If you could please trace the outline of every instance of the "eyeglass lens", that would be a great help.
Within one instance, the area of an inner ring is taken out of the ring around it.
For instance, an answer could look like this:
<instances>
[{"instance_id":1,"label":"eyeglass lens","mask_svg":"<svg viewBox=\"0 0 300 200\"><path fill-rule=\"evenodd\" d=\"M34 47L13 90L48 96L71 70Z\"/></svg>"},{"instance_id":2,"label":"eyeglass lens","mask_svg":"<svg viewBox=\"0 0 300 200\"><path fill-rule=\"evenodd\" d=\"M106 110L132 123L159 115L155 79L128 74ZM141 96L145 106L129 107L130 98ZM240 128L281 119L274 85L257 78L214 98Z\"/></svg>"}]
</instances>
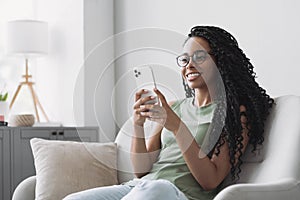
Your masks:
<instances>
[{"instance_id":1,"label":"eyeglass lens","mask_svg":"<svg viewBox=\"0 0 300 200\"><path fill-rule=\"evenodd\" d=\"M207 52L203 50L198 50L194 52L192 56L189 56L189 55L185 53L185 54L182 55L177 57L177 63L180 67L184 67L188 65L190 61L190 58L192 57L192 61L197 64L202 64L205 60L207 56Z\"/></svg>"}]
</instances>

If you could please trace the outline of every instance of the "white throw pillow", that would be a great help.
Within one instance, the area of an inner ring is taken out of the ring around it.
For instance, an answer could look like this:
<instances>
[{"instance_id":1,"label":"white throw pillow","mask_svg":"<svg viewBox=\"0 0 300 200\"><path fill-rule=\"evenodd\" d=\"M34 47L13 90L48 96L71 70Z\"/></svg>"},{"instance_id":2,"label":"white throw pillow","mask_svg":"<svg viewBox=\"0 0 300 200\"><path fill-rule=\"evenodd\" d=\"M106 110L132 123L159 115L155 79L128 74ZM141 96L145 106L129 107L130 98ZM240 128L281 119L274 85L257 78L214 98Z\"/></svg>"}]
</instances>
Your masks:
<instances>
[{"instance_id":1,"label":"white throw pillow","mask_svg":"<svg viewBox=\"0 0 300 200\"><path fill-rule=\"evenodd\" d=\"M117 173L116 169L117 165L117 149L115 143L91 143L83 142L61 141L54 141L35 138L30 140L34 158L36 171L36 190L35 194L37 200L57 200L62 198L69 194L91 188L116 184L118 183L117 178Z\"/></svg>"}]
</instances>

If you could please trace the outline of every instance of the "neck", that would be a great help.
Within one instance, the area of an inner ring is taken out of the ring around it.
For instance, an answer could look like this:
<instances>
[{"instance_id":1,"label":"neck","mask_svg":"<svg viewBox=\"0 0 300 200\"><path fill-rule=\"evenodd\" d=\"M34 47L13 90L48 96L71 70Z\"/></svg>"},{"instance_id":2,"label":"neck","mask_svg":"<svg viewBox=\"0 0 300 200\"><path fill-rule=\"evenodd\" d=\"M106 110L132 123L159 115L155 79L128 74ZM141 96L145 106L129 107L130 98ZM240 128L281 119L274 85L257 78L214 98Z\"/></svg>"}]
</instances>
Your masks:
<instances>
[{"instance_id":1,"label":"neck","mask_svg":"<svg viewBox=\"0 0 300 200\"><path fill-rule=\"evenodd\" d=\"M204 106L212 102L211 97L207 88L205 89L195 89L195 100L194 104L198 107Z\"/></svg>"}]
</instances>

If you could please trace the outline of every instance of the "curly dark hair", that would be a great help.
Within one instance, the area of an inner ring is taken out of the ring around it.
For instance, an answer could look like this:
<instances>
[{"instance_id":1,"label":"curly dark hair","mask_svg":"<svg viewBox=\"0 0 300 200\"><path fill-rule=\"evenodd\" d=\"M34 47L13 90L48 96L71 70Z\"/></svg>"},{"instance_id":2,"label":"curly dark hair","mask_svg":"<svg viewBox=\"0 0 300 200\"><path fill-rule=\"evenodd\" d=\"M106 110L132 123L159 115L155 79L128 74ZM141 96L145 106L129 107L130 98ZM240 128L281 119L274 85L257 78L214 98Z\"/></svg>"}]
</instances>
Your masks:
<instances>
[{"instance_id":1,"label":"curly dark hair","mask_svg":"<svg viewBox=\"0 0 300 200\"><path fill-rule=\"evenodd\" d=\"M252 146L252 151L257 150L257 145L261 145L264 140L263 134L264 130L264 123L274 102L274 100L267 94L265 89L261 88L255 80L256 74L253 70L253 66L250 61L239 47L236 39L228 32L218 27L210 26L194 26L191 30L186 41L193 37L199 37L203 38L209 43L211 50L209 53L215 58L216 65L222 79L225 90L226 98L225 97L226 109L222 112L222 107L219 107L219 112L215 111L213 122L216 122L216 114L222 115L223 112L225 121L221 128L222 132L216 145L215 144L214 152L217 156L220 152L220 147L227 141L229 145L229 149L232 180L238 180L241 170L240 168L243 163L241 157L243 145L242 144L243 139L242 132L241 115L244 115L247 119L249 142ZM184 80L183 82L186 93L186 97L194 97L194 90L188 87ZM210 128L210 135L219 123L211 123L214 127ZM240 112L240 106L243 105L247 108L245 112ZM238 151L240 155L237 159L235 155Z\"/></svg>"}]
</instances>

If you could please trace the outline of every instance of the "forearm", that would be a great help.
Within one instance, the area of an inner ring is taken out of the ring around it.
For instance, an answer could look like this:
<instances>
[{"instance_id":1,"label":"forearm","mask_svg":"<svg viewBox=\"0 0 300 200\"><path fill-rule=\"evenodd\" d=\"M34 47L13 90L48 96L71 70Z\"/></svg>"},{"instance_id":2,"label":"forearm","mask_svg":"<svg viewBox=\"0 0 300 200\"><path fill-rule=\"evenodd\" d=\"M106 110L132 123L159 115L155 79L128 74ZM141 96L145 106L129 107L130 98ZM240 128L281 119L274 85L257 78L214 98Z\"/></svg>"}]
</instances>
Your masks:
<instances>
[{"instance_id":1,"label":"forearm","mask_svg":"<svg viewBox=\"0 0 300 200\"><path fill-rule=\"evenodd\" d=\"M134 124L134 134L132 138L131 149L131 161L133 166L134 172L137 177L141 177L146 174L151 170L152 164L151 158L149 154L147 149L146 144L144 133L144 130L142 126L135 126Z\"/></svg>"},{"instance_id":2,"label":"forearm","mask_svg":"<svg viewBox=\"0 0 300 200\"><path fill-rule=\"evenodd\" d=\"M208 156L204 154L192 135L189 130L184 123L181 123L178 130L174 132L176 139L178 145L182 152L184 158L190 170L194 177L197 181L204 189L209 190L214 188L218 186L224 178L223 176L224 172L221 172Z\"/></svg>"}]
</instances>

